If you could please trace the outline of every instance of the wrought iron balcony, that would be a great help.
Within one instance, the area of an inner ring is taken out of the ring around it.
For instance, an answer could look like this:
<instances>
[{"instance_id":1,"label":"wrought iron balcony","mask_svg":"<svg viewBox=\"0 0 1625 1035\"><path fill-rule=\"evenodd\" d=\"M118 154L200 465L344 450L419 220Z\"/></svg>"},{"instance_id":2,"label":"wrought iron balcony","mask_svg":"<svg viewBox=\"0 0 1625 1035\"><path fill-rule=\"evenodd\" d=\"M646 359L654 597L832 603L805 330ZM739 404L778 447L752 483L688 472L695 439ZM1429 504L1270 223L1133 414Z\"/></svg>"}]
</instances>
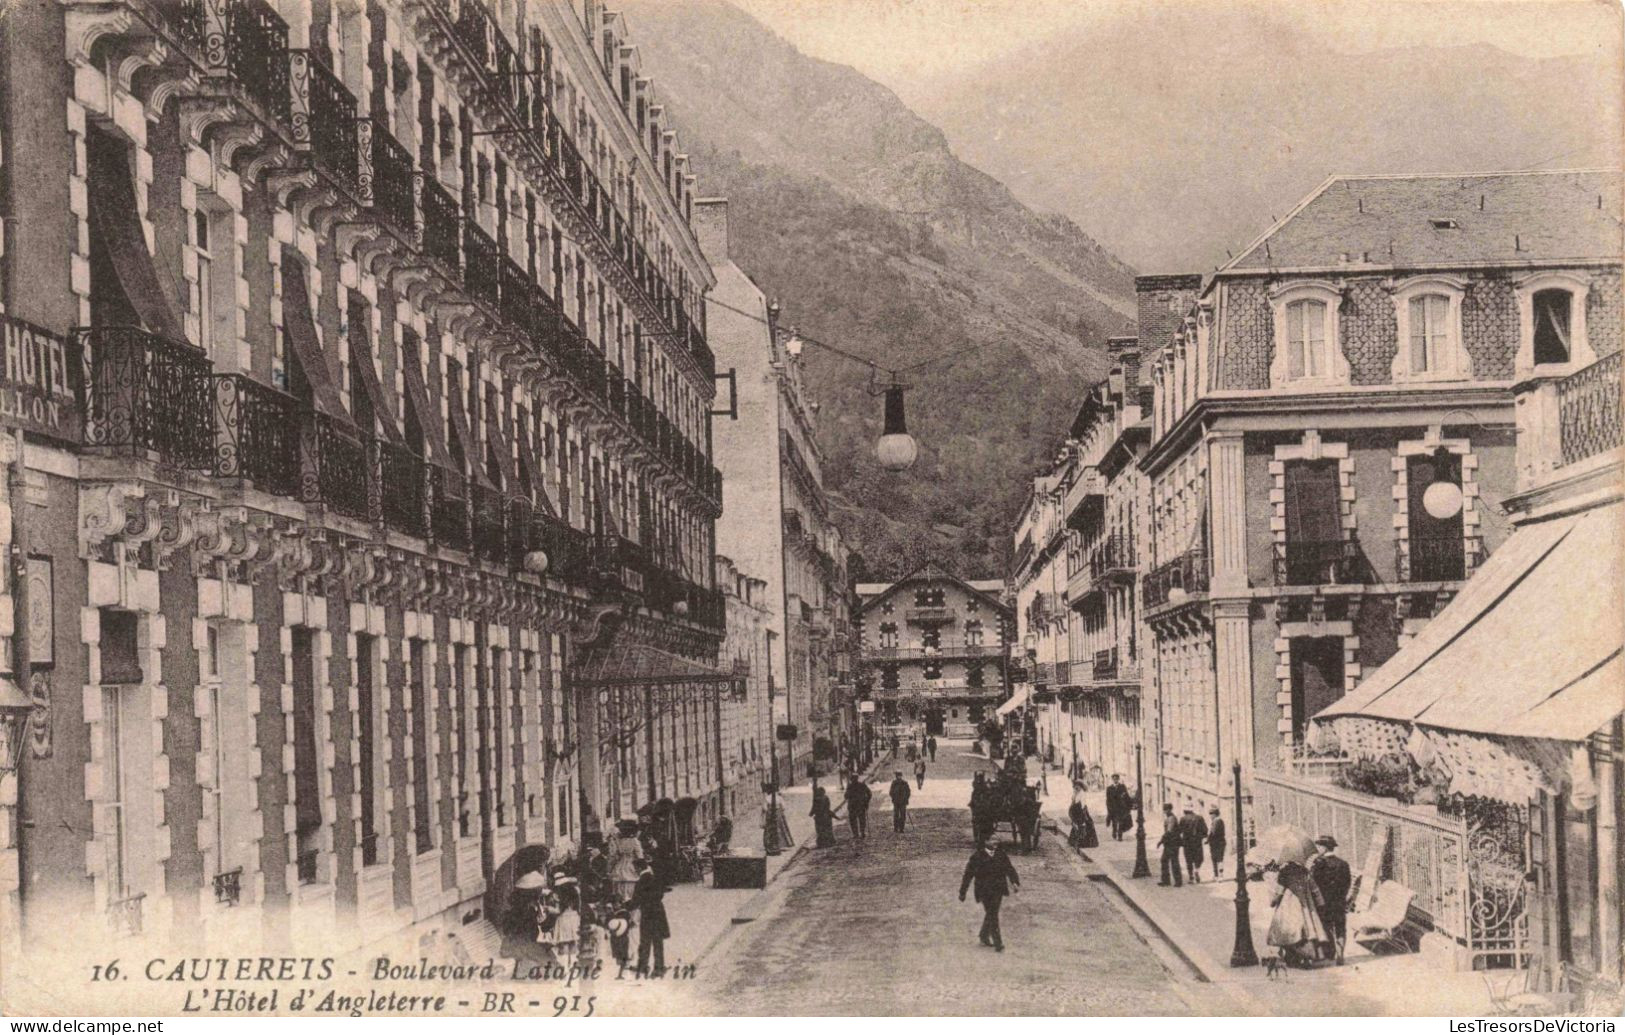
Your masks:
<instances>
[{"instance_id":1,"label":"wrought iron balcony","mask_svg":"<svg viewBox=\"0 0 1625 1035\"><path fill-rule=\"evenodd\" d=\"M213 890L216 902L227 907L234 907L240 903L241 889L242 867L218 874L213 877Z\"/></svg>"},{"instance_id":2,"label":"wrought iron balcony","mask_svg":"<svg viewBox=\"0 0 1625 1035\"><path fill-rule=\"evenodd\" d=\"M173 342L136 327L106 326L78 329L74 336L83 378L80 385L85 445L124 456L148 458L186 470L213 471L215 466L214 393L211 364L202 351L184 343Z\"/></svg>"},{"instance_id":3,"label":"wrought iron balcony","mask_svg":"<svg viewBox=\"0 0 1625 1035\"><path fill-rule=\"evenodd\" d=\"M386 220L398 231L408 234L414 233L417 224L414 173L411 155L389 132L380 119L362 119L357 122L357 152L359 161L356 189L360 201L376 215Z\"/></svg>"},{"instance_id":4,"label":"wrought iron balcony","mask_svg":"<svg viewBox=\"0 0 1625 1035\"><path fill-rule=\"evenodd\" d=\"M1275 545L1274 572L1276 585L1360 584L1366 582L1366 567L1357 539L1288 542Z\"/></svg>"},{"instance_id":5,"label":"wrought iron balcony","mask_svg":"<svg viewBox=\"0 0 1625 1035\"><path fill-rule=\"evenodd\" d=\"M1466 560L1464 538L1459 535L1446 537L1422 538L1412 536L1408 541L1408 581L1452 581L1465 579Z\"/></svg>"},{"instance_id":6,"label":"wrought iron balcony","mask_svg":"<svg viewBox=\"0 0 1625 1035\"><path fill-rule=\"evenodd\" d=\"M947 607L922 607L906 609L905 614L905 620L912 624L932 625L951 623L954 619L954 613Z\"/></svg>"},{"instance_id":7,"label":"wrought iron balcony","mask_svg":"<svg viewBox=\"0 0 1625 1035\"><path fill-rule=\"evenodd\" d=\"M468 551L471 545L471 536L468 491L465 477L460 473L439 465L430 465L432 492L432 538L438 544L454 549Z\"/></svg>"},{"instance_id":8,"label":"wrought iron balcony","mask_svg":"<svg viewBox=\"0 0 1625 1035\"><path fill-rule=\"evenodd\" d=\"M507 499L500 490L475 481L470 488L473 524L472 535L473 552L478 559L498 563L507 563L509 557L506 536Z\"/></svg>"},{"instance_id":9,"label":"wrought iron balcony","mask_svg":"<svg viewBox=\"0 0 1625 1035\"><path fill-rule=\"evenodd\" d=\"M402 443L378 442L377 446L379 457L380 500L383 520L386 527L401 533L427 539L430 526L428 468L424 461Z\"/></svg>"},{"instance_id":10,"label":"wrought iron balcony","mask_svg":"<svg viewBox=\"0 0 1625 1035\"><path fill-rule=\"evenodd\" d=\"M300 483L298 416L300 408L294 397L240 374L214 374L215 476L244 480L262 491L281 496L294 497Z\"/></svg>"},{"instance_id":11,"label":"wrought iron balcony","mask_svg":"<svg viewBox=\"0 0 1625 1035\"><path fill-rule=\"evenodd\" d=\"M314 50L296 49L287 51L290 98L288 108L291 134L296 147L311 152L322 169L353 194L358 191L359 153L355 98Z\"/></svg>"},{"instance_id":12,"label":"wrought iron balcony","mask_svg":"<svg viewBox=\"0 0 1625 1035\"><path fill-rule=\"evenodd\" d=\"M442 264L446 271L454 275L461 270L460 221L457 204L433 176L420 172L415 174L420 179L418 217L416 235L418 248L430 258Z\"/></svg>"},{"instance_id":13,"label":"wrought iron balcony","mask_svg":"<svg viewBox=\"0 0 1625 1035\"><path fill-rule=\"evenodd\" d=\"M492 307L500 306L500 256L496 242L483 230L471 216L465 215L463 219L463 236L464 284L471 297Z\"/></svg>"},{"instance_id":14,"label":"wrought iron balcony","mask_svg":"<svg viewBox=\"0 0 1625 1035\"><path fill-rule=\"evenodd\" d=\"M1148 607L1155 607L1170 602L1176 591L1185 594L1205 593L1209 587L1209 576L1207 552L1204 548L1195 548L1156 568L1145 576L1143 586L1144 604Z\"/></svg>"},{"instance_id":15,"label":"wrought iron balcony","mask_svg":"<svg viewBox=\"0 0 1625 1035\"><path fill-rule=\"evenodd\" d=\"M1123 534L1115 534L1103 538L1091 554L1089 566L1093 577L1098 580L1121 580L1132 581L1137 564L1132 538Z\"/></svg>"},{"instance_id":16,"label":"wrought iron balcony","mask_svg":"<svg viewBox=\"0 0 1625 1035\"><path fill-rule=\"evenodd\" d=\"M1092 661L1092 676L1095 681L1108 681L1116 679L1118 675L1118 652L1117 647L1095 651Z\"/></svg>"},{"instance_id":17,"label":"wrought iron balcony","mask_svg":"<svg viewBox=\"0 0 1625 1035\"><path fill-rule=\"evenodd\" d=\"M1616 351L1558 382L1560 465L1566 465L1620 447L1622 443L1621 384L1622 353Z\"/></svg>"},{"instance_id":18,"label":"wrought iron balcony","mask_svg":"<svg viewBox=\"0 0 1625 1035\"><path fill-rule=\"evenodd\" d=\"M338 513L359 520L370 520L373 479L372 451L368 440L347 420L308 409L300 417L300 497L303 502L328 506Z\"/></svg>"},{"instance_id":19,"label":"wrought iron balcony","mask_svg":"<svg viewBox=\"0 0 1625 1035\"><path fill-rule=\"evenodd\" d=\"M222 48L211 36L205 40L204 53L213 74L225 77L240 87L251 101L277 121L289 119L291 98L287 24L265 0L235 0L221 6L225 13L225 36Z\"/></svg>"}]
</instances>

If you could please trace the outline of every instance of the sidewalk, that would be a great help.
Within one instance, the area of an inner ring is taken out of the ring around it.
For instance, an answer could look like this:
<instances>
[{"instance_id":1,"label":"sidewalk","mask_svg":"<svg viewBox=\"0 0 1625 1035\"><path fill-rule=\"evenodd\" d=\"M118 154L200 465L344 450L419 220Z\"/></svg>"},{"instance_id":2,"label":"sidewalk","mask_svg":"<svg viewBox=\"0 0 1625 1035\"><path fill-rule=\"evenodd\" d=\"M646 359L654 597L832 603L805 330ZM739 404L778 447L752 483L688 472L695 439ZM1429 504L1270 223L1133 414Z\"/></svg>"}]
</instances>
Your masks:
<instances>
[{"instance_id":1,"label":"sidewalk","mask_svg":"<svg viewBox=\"0 0 1625 1035\"><path fill-rule=\"evenodd\" d=\"M1411 1015L1422 1011L1430 1015L1485 1016L1490 1005L1482 973L1455 970L1448 951L1440 951L1438 939L1428 939L1419 953L1376 957L1351 943L1344 965L1289 971L1272 980L1263 967L1231 968L1229 962L1235 938L1236 889L1233 853L1222 872L1229 879L1211 880L1211 862L1205 863L1202 883L1179 888L1158 886L1160 870L1151 817L1147 817L1147 855L1152 877L1132 879L1136 848L1132 829L1121 842L1112 840L1105 822L1104 792L1093 792L1086 800L1101 840L1100 846L1079 853L1140 912L1196 971L1261 1012L1276 1015ZM1254 950L1261 958L1275 953L1267 944L1273 886L1267 882L1247 883ZM1045 812L1065 837L1071 826L1065 814L1070 802L1065 780L1051 772Z\"/></svg>"},{"instance_id":2,"label":"sidewalk","mask_svg":"<svg viewBox=\"0 0 1625 1035\"><path fill-rule=\"evenodd\" d=\"M767 855L767 886L763 889L715 889L706 884L690 883L676 885L664 898L672 935L666 942L666 958L668 965L693 962L699 959L735 924L748 922L754 918L773 890L776 878L808 848L816 835L811 814L812 784L803 777L797 785L780 790L779 797L794 843L776 855ZM838 777L826 776L818 780L832 799L838 817L845 815ZM760 832L758 828L751 851L760 853ZM879 762L866 773L866 779L871 778Z\"/></svg>"}]
</instances>

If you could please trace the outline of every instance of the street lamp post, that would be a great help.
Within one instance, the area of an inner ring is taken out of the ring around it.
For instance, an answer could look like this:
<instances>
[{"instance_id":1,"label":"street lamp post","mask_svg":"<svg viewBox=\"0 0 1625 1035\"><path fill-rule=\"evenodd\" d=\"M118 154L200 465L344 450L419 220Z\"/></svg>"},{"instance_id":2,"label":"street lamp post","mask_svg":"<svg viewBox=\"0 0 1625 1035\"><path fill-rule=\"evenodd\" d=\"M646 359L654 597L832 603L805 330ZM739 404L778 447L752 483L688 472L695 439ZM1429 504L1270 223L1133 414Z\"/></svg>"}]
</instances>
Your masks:
<instances>
[{"instance_id":1,"label":"street lamp post","mask_svg":"<svg viewBox=\"0 0 1625 1035\"><path fill-rule=\"evenodd\" d=\"M1146 838L1144 814L1142 758L1142 745L1136 743L1135 750L1136 795L1136 856L1132 878L1145 878L1151 875L1146 850Z\"/></svg>"},{"instance_id":2,"label":"street lamp post","mask_svg":"<svg viewBox=\"0 0 1625 1035\"><path fill-rule=\"evenodd\" d=\"M1249 895L1246 886L1246 837L1243 825L1240 761L1233 762L1235 839L1236 851L1235 937L1230 966L1235 967L1257 966L1259 962L1253 943L1250 921Z\"/></svg>"}]
</instances>

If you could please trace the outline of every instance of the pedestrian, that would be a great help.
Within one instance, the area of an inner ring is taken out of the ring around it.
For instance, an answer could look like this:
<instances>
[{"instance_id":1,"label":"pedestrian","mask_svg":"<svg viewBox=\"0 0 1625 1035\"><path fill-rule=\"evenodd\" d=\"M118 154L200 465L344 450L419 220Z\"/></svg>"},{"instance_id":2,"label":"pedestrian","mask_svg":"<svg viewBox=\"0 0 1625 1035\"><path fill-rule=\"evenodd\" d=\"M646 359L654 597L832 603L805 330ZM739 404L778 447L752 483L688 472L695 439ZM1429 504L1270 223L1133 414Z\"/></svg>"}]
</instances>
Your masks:
<instances>
[{"instance_id":1,"label":"pedestrian","mask_svg":"<svg viewBox=\"0 0 1625 1035\"><path fill-rule=\"evenodd\" d=\"M1072 826L1070 842L1074 848L1098 848L1098 838L1092 818L1085 803L1078 797L1073 800L1069 808L1069 816Z\"/></svg>"},{"instance_id":2,"label":"pedestrian","mask_svg":"<svg viewBox=\"0 0 1625 1035\"><path fill-rule=\"evenodd\" d=\"M647 860L639 859L636 864L639 875L630 905L638 911L639 946L637 973L647 975L652 954L656 977L664 971L664 941L672 935L663 901L664 890L651 869Z\"/></svg>"},{"instance_id":3,"label":"pedestrian","mask_svg":"<svg viewBox=\"0 0 1625 1035\"><path fill-rule=\"evenodd\" d=\"M898 734L894 733L890 737L890 748L891 756L895 758L899 749L900 740Z\"/></svg>"},{"instance_id":4,"label":"pedestrian","mask_svg":"<svg viewBox=\"0 0 1625 1035\"><path fill-rule=\"evenodd\" d=\"M835 846L833 810L827 792L821 787L814 787L812 808L810 814L815 822L816 839L815 848L826 848Z\"/></svg>"},{"instance_id":5,"label":"pedestrian","mask_svg":"<svg viewBox=\"0 0 1625 1035\"><path fill-rule=\"evenodd\" d=\"M930 760L934 763L937 750L937 742L935 736L928 736L927 745Z\"/></svg>"},{"instance_id":6,"label":"pedestrian","mask_svg":"<svg viewBox=\"0 0 1625 1035\"><path fill-rule=\"evenodd\" d=\"M1119 774L1112 774L1112 784L1106 789L1106 805L1108 825L1115 840L1121 840L1124 832L1132 825L1130 795Z\"/></svg>"},{"instance_id":7,"label":"pedestrian","mask_svg":"<svg viewBox=\"0 0 1625 1035\"><path fill-rule=\"evenodd\" d=\"M845 789L844 796L847 807L849 826L855 840L865 840L867 836L867 812L872 795L866 784L855 774Z\"/></svg>"},{"instance_id":8,"label":"pedestrian","mask_svg":"<svg viewBox=\"0 0 1625 1035\"><path fill-rule=\"evenodd\" d=\"M1200 883L1200 873L1203 860L1203 851L1208 831L1207 823L1188 805L1184 810L1180 820L1181 842L1187 870L1187 878L1190 883Z\"/></svg>"},{"instance_id":9,"label":"pedestrian","mask_svg":"<svg viewBox=\"0 0 1625 1035\"><path fill-rule=\"evenodd\" d=\"M1209 831L1207 841L1214 879L1218 879L1222 875L1223 863L1227 844L1225 824L1217 805L1210 807Z\"/></svg>"},{"instance_id":10,"label":"pedestrian","mask_svg":"<svg viewBox=\"0 0 1625 1035\"><path fill-rule=\"evenodd\" d=\"M911 791L907 781L904 777L902 770L897 770L890 786L890 797L893 805L894 821L894 832L900 833L904 832Z\"/></svg>"},{"instance_id":11,"label":"pedestrian","mask_svg":"<svg viewBox=\"0 0 1625 1035\"><path fill-rule=\"evenodd\" d=\"M974 898L983 908L984 916L979 935L980 944L986 946L990 945L1000 952L1004 950L999 915L1002 898L1019 890L1019 878L1002 846L990 848L988 842L984 839L979 841L965 868L958 895L961 902L965 899L966 890L974 885Z\"/></svg>"},{"instance_id":12,"label":"pedestrian","mask_svg":"<svg viewBox=\"0 0 1625 1035\"><path fill-rule=\"evenodd\" d=\"M1171 803L1164 803L1162 813L1163 833L1158 843L1160 848L1161 873L1160 886L1183 887L1181 854L1182 844L1182 834Z\"/></svg>"},{"instance_id":13,"label":"pedestrian","mask_svg":"<svg viewBox=\"0 0 1625 1035\"><path fill-rule=\"evenodd\" d=\"M916 761L914 768L914 773L918 789L923 789L923 787L926 771L926 762L923 756Z\"/></svg>"},{"instance_id":14,"label":"pedestrian","mask_svg":"<svg viewBox=\"0 0 1625 1035\"><path fill-rule=\"evenodd\" d=\"M1273 912L1266 943L1280 949L1280 956L1288 966L1307 968L1318 958L1329 941L1321 915L1320 893L1308 871L1296 861L1289 861L1281 866L1277 876L1277 888L1272 899Z\"/></svg>"},{"instance_id":15,"label":"pedestrian","mask_svg":"<svg viewBox=\"0 0 1625 1035\"><path fill-rule=\"evenodd\" d=\"M610 845L609 861L610 869L609 875L615 895L622 900L629 899L637 880L636 861L644 858L642 844L637 835L637 823L627 820L618 823L616 840Z\"/></svg>"},{"instance_id":16,"label":"pedestrian","mask_svg":"<svg viewBox=\"0 0 1625 1035\"><path fill-rule=\"evenodd\" d=\"M978 771L974 774L971 796L969 804L973 828L973 841L978 843L988 840L991 835L993 824L989 815L992 805L992 794L982 772Z\"/></svg>"},{"instance_id":17,"label":"pedestrian","mask_svg":"<svg viewBox=\"0 0 1625 1035\"><path fill-rule=\"evenodd\" d=\"M1346 924L1352 877L1348 863L1335 853L1339 843L1330 835L1324 835L1315 841L1324 851L1311 863L1310 876L1320 893L1322 917L1335 959L1340 966L1343 962L1346 939Z\"/></svg>"}]
</instances>

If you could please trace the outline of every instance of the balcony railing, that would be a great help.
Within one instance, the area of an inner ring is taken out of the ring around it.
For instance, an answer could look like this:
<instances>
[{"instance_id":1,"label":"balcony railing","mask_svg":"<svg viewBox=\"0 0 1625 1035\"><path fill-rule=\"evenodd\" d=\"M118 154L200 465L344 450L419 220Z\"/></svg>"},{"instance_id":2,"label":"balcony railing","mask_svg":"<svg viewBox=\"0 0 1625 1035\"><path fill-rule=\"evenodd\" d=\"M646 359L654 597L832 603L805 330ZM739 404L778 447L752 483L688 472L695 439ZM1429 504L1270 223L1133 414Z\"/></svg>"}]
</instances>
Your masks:
<instances>
[{"instance_id":1,"label":"balcony railing","mask_svg":"<svg viewBox=\"0 0 1625 1035\"><path fill-rule=\"evenodd\" d=\"M476 558L496 563L506 563L508 556L506 537L506 499L500 490L477 483L471 487L472 519L472 543Z\"/></svg>"},{"instance_id":2,"label":"balcony railing","mask_svg":"<svg viewBox=\"0 0 1625 1035\"><path fill-rule=\"evenodd\" d=\"M290 95L287 24L265 0L239 0L226 6L224 46L217 49L214 39L205 39L204 52L212 67L240 85L251 100L274 118L285 121L290 113Z\"/></svg>"},{"instance_id":3,"label":"balcony railing","mask_svg":"<svg viewBox=\"0 0 1625 1035\"><path fill-rule=\"evenodd\" d=\"M500 302L500 258L496 242L469 216L464 216L463 228L464 284L469 294L475 299L496 308Z\"/></svg>"},{"instance_id":4,"label":"balcony railing","mask_svg":"<svg viewBox=\"0 0 1625 1035\"><path fill-rule=\"evenodd\" d=\"M361 520L370 519L369 487L372 483L371 451L366 439L345 419L314 411L305 411L300 424L300 498L303 502L322 504L345 516Z\"/></svg>"},{"instance_id":5,"label":"balcony railing","mask_svg":"<svg viewBox=\"0 0 1625 1035\"><path fill-rule=\"evenodd\" d=\"M1324 541L1310 540L1276 544L1274 564L1275 585L1360 584L1366 582L1366 566L1357 539L1343 539Z\"/></svg>"},{"instance_id":6,"label":"balcony railing","mask_svg":"<svg viewBox=\"0 0 1625 1035\"><path fill-rule=\"evenodd\" d=\"M1197 547L1159 566L1145 576L1143 590L1145 607L1154 607L1174 601L1181 594L1205 593L1209 585L1207 550Z\"/></svg>"},{"instance_id":7,"label":"balcony railing","mask_svg":"<svg viewBox=\"0 0 1625 1035\"><path fill-rule=\"evenodd\" d=\"M357 194L361 201L375 213L390 221L396 229L404 233L413 233L416 226L416 208L413 164L410 153L389 132L381 120L364 119L357 122L359 166L357 180Z\"/></svg>"},{"instance_id":8,"label":"balcony railing","mask_svg":"<svg viewBox=\"0 0 1625 1035\"><path fill-rule=\"evenodd\" d=\"M1559 437L1562 466L1622 446L1621 381L1621 352L1615 352L1558 382L1559 420Z\"/></svg>"},{"instance_id":9,"label":"balcony railing","mask_svg":"<svg viewBox=\"0 0 1625 1035\"><path fill-rule=\"evenodd\" d=\"M466 481L462 473L436 465L431 467L433 493L432 516L432 537L436 543L455 549L466 551L470 548L472 539Z\"/></svg>"},{"instance_id":10,"label":"balcony railing","mask_svg":"<svg viewBox=\"0 0 1625 1035\"><path fill-rule=\"evenodd\" d=\"M296 146L311 151L324 169L352 193L357 191L359 153L355 98L313 50L296 49L287 52L290 101L288 106L291 134Z\"/></svg>"},{"instance_id":11,"label":"balcony railing","mask_svg":"<svg viewBox=\"0 0 1625 1035\"><path fill-rule=\"evenodd\" d=\"M132 457L150 457L169 465L190 470L211 471L215 468L214 395L210 362L202 350L166 339L135 326L79 328L74 337L80 354L85 445Z\"/></svg>"},{"instance_id":12,"label":"balcony railing","mask_svg":"<svg viewBox=\"0 0 1625 1035\"><path fill-rule=\"evenodd\" d=\"M1463 538L1458 535L1449 537L1423 538L1412 536L1409 540L1409 560L1408 571L1409 581L1452 581L1465 579L1465 551Z\"/></svg>"},{"instance_id":13,"label":"balcony railing","mask_svg":"<svg viewBox=\"0 0 1625 1035\"><path fill-rule=\"evenodd\" d=\"M443 264L448 271L455 273L461 269L461 258L459 217L456 203L434 177L420 172L415 174L421 178L416 236L419 248L430 258Z\"/></svg>"},{"instance_id":14,"label":"balcony railing","mask_svg":"<svg viewBox=\"0 0 1625 1035\"><path fill-rule=\"evenodd\" d=\"M910 608L905 611L905 620L911 623L922 624L939 624L953 621L954 615L947 607L924 607L920 608Z\"/></svg>"},{"instance_id":15,"label":"balcony railing","mask_svg":"<svg viewBox=\"0 0 1625 1035\"><path fill-rule=\"evenodd\" d=\"M430 520L428 506L428 470L425 462L402 443L379 442L377 447L379 455L380 502L385 526L404 534L427 539Z\"/></svg>"},{"instance_id":16,"label":"balcony railing","mask_svg":"<svg viewBox=\"0 0 1625 1035\"><path fill-rule=\"evenodd\" d=\"M1132 539L1128 535L1114 534L1103 538L1091 554L1089 564L1093 579L1099 580L1132 579L1137 563Z\"/></svg>"},{"instance_id":17,"label":"balcony railing","mask_svg":"<svg viewBox=\"0 0 1625 1035\"><path fill-rule=\"evenodd\" d=\"M1116 679L1118 672L1118 649L1114 647L1094 652L1092 667L1093 679L1097 681L1108 681Z\"/></svg>"},{"instance_id":18,"label":"balcony railing","mask_svg":"<svg viewBox=\"0 0 1625 1035\"><path fill-rule=\"evenodd\" d=\"M292 396L240 374L218 374L214 375L215 471L217 477L243 479L264 492L282 496L293 496L299 484L298 441L298 403Z\"/></svg>"}]
</instances>

